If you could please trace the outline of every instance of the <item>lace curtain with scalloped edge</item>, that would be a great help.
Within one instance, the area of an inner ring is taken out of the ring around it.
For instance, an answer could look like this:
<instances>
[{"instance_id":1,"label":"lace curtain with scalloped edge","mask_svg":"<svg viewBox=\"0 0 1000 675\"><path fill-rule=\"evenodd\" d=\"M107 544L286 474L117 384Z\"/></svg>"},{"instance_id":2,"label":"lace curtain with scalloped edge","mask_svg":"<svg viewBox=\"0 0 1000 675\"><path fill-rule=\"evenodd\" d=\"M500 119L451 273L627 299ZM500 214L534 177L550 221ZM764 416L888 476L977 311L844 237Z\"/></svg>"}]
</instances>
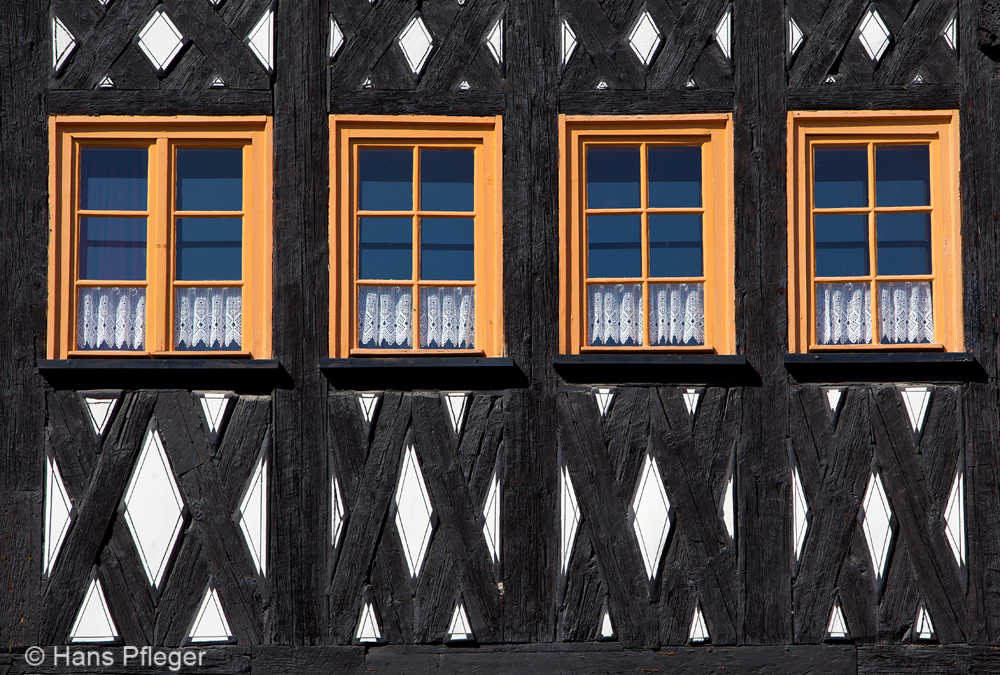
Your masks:
<instances>
[{"instance_id":1,"label":"lace curtain with scalloped edge","mask_svg":"<svg viewBox=\"0 0 1000 675\"><path fill-rule=\"evenodd\" d=\"M241 289L228 287L214 288L199 287L176 289L174 349L200 351L225 351L240 350L242 341L242 304Z\"/></svg>"},{"instance_id":2,"label":"lace curtain with scalloped edge","mask_svg":"<svg viewBox=\"0 0 1000 675\"><path fill-rule=\"evenodd\" d=\"M89 287L79 289L77 312L77 350L105 350L140 351L144 349L145 322L145 288Z\"/></svg>"}]
</instances>

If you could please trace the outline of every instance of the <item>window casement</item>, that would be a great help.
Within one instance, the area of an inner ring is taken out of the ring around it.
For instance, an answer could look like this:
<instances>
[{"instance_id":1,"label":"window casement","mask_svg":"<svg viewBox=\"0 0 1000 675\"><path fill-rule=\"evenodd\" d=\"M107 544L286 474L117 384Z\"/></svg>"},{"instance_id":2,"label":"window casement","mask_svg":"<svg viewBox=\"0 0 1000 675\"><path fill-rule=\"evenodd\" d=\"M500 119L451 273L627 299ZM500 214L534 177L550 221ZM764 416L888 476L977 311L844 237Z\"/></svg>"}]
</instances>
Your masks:
<instances>
[{"instance_id":1,"label":"window casement","mask_svg":"<svg viewBox=\"0 0 1000 675\"><path fill-rule=\"evenodd\" d=\"M211 356L268 358L271 350L271 120L266 117L93 117L61 116L50 118L50 233L48 358Z\"/></svg>"},{"instance_id":2,"label":"window casement","mask_svg":"<svg viewBox=\"0 0 1000 675\"><path fill-rule=\"evenodd\" d=\"M570 354L613 352L684 352L730 354L734 352L732 185L732 127L730 114L654 116L560 116L560 352Z\"/></svg>"},{"instance_id":3,"label":"window casement","mask_svg":"<svg viewBox=\"0 0 1000 675\"><path fill-rule=\"evenodd\" d=\"M333 357L404 354L498 356L503 354L502 317L501 159L497 144L501 136L501 118L378 116L335 115L331 117L331 210L330 214L331 284L330 352Z\"/></svg>"},{"instance_id":4,"label":"window casement","mask_svg":"<svg viewBox=\"0 0 1000 675\"><path fill-rule=\"evenodd\" d=\"M789 347L791 352L863 350L963 350L960 256L959 132L957 111L825 112L789 112Z\"/></svg>"}]
</instances>

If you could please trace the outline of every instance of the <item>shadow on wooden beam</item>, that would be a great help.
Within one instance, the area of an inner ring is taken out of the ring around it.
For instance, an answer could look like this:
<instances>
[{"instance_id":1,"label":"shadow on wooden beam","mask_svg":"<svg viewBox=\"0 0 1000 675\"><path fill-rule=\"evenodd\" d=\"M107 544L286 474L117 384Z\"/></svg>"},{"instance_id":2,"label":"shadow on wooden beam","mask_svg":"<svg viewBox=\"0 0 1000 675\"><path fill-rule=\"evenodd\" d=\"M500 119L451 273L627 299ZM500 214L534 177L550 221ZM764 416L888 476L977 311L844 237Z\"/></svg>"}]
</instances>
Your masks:
<instances>
[{"instance_id":1,"label":"shadow on wooden beam","mask_svg":"<svg viewBox=\"0 0 1000 675\"><path fill-rule=\"evenodd\" d=\"M77 359L73 360L39 360L38 371L54 389L188 389L231 390L240 393L268 393L276 389L292 389L293 381L279 361L258 359L144 359L140 360L120 359Z\"/></svg>"},{"instance_id":2,"label":"shadow on wooden beam","mask_svg":"<svg viewBox=\"0 0 1000 675\"><path fill-rule=\"evenodd\" d=\"M348 390L364 390L383 389L406 390L446 389L461 390L495 390L527 387L527 378L512 358L460 357L421 357L365 358L321 359L320 367L333 387Z\"/></svg>"},{"instance_id":3,"label":"shadow on wooden beam","mask_svg":"<svg viewBox=\"0 0 1000 675\"><path fill-rule=\"evenodd\" d=\"M731 386L760 386L761 380L758 374L747 361L745 356L694 354L690 355L674 354L602 354L598 355L558 355L553 358L553 365L558 374L568 383L579 384L635 384L644 385L677 384Z\"/></svg>"},{"instance_id":4,"label":"shadow on wooden beam","mask_svg":"<svg viewBox=\"0 0 1000 675\"><path fill-rule=\"evenodd\" d=\"M786 354L784 360L785 368L796 381L804 383L860 383L883 382L889 383L924 382L958 383L971 382L987 382L986 372L971 353L912 352L877 353L871 352L828 353Z\"/></svg>"}]
</instances>

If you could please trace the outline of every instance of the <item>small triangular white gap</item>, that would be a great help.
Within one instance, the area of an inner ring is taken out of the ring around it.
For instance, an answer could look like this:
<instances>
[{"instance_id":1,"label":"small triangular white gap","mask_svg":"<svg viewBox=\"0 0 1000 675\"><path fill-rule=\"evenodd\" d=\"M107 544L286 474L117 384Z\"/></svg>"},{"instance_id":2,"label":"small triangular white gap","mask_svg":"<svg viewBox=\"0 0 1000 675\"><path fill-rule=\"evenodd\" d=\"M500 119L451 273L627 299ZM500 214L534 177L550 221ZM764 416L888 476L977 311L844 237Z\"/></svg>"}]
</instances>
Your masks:
<instances>
[{"instance_id":1,"label":"small triangular white gap","mask_svg":"<svg viewBox=\"0 0 1000 675\"><path fill-rule=\"evenodd\" d=\"M597 84L595 88L597 90L604 90L608 89L609 86L605 79L601 79Z\"/></svg>"},{"instance_id":2,"label":"small triangular white gap","mask_svg":"<svg viewBox=\"0 0 1000 675\"><path fill-rule=\"evenodd\" d=\"M964 565L966 552L965 543L964 479L963 473L960 469L956 474L948 501L945 513L945 526L948 542L960 567Z\"/></svg>"},{"instance_id":3,"label":"small triangular white gap","mask_svg":"<svg viewBox=\"0 0 1000 675\"><path fill-rule=\"evenodd\" d=\"M329 50L328 54L331 61L337 55L344 43L344 35L339 25L331 14L329 31L330 29Z\"/></svg>"},{"instance_id":4,"label":"small triangular white gap","mask_svg":"<svg viewBox=\"0 0 1000 675\"><path fill-rule=\"evenodd\" d=\"M710 641L710 635L701 610L700 605L696 602L689 632L689 642L694 643L704 643Z\"/></svg>"},{"instance_id":5,"label":"small triangular white gap","mask_svg":"<svg viewBox=\"0 0 1000 675\"><path fill-rule=\"evenodd\" d=\"M560 37L561 35L561 63L564 68L567 65L575 50L577 45L576 35L568 23L567 19L563 18L561 24Z\"/></svg>"},{"instance_id":6,"label":"small triangular white gap","mask_svg":"<svg viewBox=\"0 0 1000 675\"><path fill-rule=\"evenodd\" d=\"M113 89L115 85L113 81L109 75L105 75L102 79L97 86L100 89Z\"/></svg>"},{"instance_id":7,"label":"small triangular white gap","mask_svg":"<svg viewBox=\"0 0 1000 675\"><path fill-rule=\"evenodd\" d=\"M602 418L606 415L608 411L615 392L614 388L604 387L597 387L592 390L596 400Z\"/></svg>"},{"instance_id":8,"label":"small triangular white gap","mask_svg":"<svg viewBox=\"0 0 1000 675\"><path fill-rule=\"evenodd\" d=\"M499 66L503 65L504 56L503 49L504 25L504 16L500 15L486 36L486 43L489 50Z\"/></svg>"},{"instance_id":9,"label":"small triangular white gap","mask_svg":"<svg viewBox=\"0 0 1000 675\"><path fill-rule=\"evenodd\" d=\"M362 89L372 89L375 87L374 86L370 77L369 75L362 83L361 86Z\"/></svg>"},{"instance_id":10,"label":"small triangular white gap","mask_svg":"<svg viewBox=\"0 0 1000 675\"><path fill-rule=\"evenodd\" d=\"M726 8L726 10L716 27L714 34L715 39L719 47L726 59L731 59L732 11L732 6Z\"/></svg>"},{"instance_id":11,"label":"small triangular white gap","mask_svg":"<svg viewBox=\"0 0 1000 675\"><path fill-rule=\"evenodd\" d=\"M483 510L484 523L483 531L493 563L497 565L500 561L501 549L500 519L501 513L501 495L499 478L498 474L494 472Z\"/></svg>"},{"instance_id":12,"label":"small triangular white gap","mask_svg":"<svg viewBox=\"0 0 1000 675\"><path fill-rule=\"evenodd\" d=\"M788 19L789 35L789 41L788 43L789 55L794 55L802 44L804 37L801 29L790 15Z\"/></svg>"},{"instance_id":13,"label":"small triangular white gap","mask_svg":"<svg viewBox=\"0 0 1000 675\"><path fill-rule=\"evenodd\" d=\"M371 424L374 417L374 415L380 396L381 395L374 393L362 393L358 395L358 400L361 407L362 413L365 419L366 423Z\"/></svg>"},{"instance_id":14,"label":"small triangular white gap","mask_svg":"<svg viewBox=\"0 0 1000 675\"><path fill-rule=\"evenodd\" d=\"M599 629L599 636L606 639L613 638L615 634L608 609L605 607L602 612Z\"/></svg>"},{"instance_id":15,"label":"small triangular white gap","mask_svg":"<svg viewBox=\"0 0 1000 675\"><path fill-rule=\"evenodd\" d=\"M473 631L472 631L466 610L463 603L460 599L456 604L449 627L447 641L451 642L470 641L474 639Z\"/></svg>"},{"instance_id":16,"label":"small triangular white gap","mask_svg":"<svg viewBox=\"0 0 1000 675\"><path fill-rule=\"evenodd\" d=\"M260 575L266 577L267 561L267 463L262 457L257 466L240 505L240 526L245 538L253 560Z\"/></svg>"},{"instance_id":17,"label":"small triangular white gap","mask_svg":"<svg viewBox=\"0 0 1000 675\"><path fill-rule=\"evenodd\" d=\"M802 549L804 545L808 528L808 505L802 484L799 472L797 466L792 471L793 507L793 521L794 551L797 560L801 555Z\"/></svg>"},{"instance_id":18,"label":"small triangular white gap","mask_svg":"<svg viewBox=\"0 0 1000 675\"><path fill-rule=\"evenodd\" d=\"M467 91L471 90L471 86L468 80L463 80L458 84L458 89L462 91Z\"/></svg>"},{"instance_id":19,"label":"small triangular white gap","mask_svg":"<svg viewBox=\"0 0 1000 675\"><path fill-rule=\"evenodd\" d=\"M224 417L229 397L227 393L223 392L202 392L194 394L199 398L209 429L212 434L217 434L219 430Z\"/></svg>"},{"instance_id":20,"label":"small triangular white gap","mask_svg":"<svg viewBox=\"0 0 1000 675\"><path fill-rule=\"evenodd\" d=\"M694 78L689 78L685 86L688 89L697 89L697 84Z\"/></svg>"},{"instance_id":21,"label":"small triangular white gap","mask_svg":"<svg viewBox=\"0 0 1000 675\"><path fill-rule=\"evenodd\" d=\"M836 82L836 76L831 74L832 75L828 75L824 81L825 84L835 84Z\"/></svg>"},{"instance_id":22,"label":"small triangular white gap","mask_svg":"<svg viewBox=\"0 0 1000 675\"><path fill-rule=\"evenodd\" d=\"M580 521L580 514L577 500L570 476L568 467L564 466L560 470L561 478L561 492L560 496L561 506L561 524L560 568L563 575L567 572L572 552L573 545Z\"/></svg>"},{"instance_id":23,"label":"small triangular white gap","mask_svg":"<svg viewBox=\"0 0 1000 675\"><path fill-rule=\"evenodd\" d=\"M953 14L943 30L942 35L949 47L953 50L957 50L957 15Z\"/></svg>"},{"instance_id":24,"label":"small triangular white gap","mask_svg":"<svg viewBox=\"0 0 1000 675\"><path fill-rule=\"evenodd\" d=\"M465 412L469 395L466 393L457 393L453 392L444 394L450 421L457 436L460 435L464 424L464 420Z\"/></svg>"},{"instance_id":25,"label":"small triangular white gap","mask_svg":"<svg viewBox=\"0 0 1000 675\"><path fill-rule=\"evenodd\" d=\"M87 397L84 399L88 410L90 420L97 435L102 436L112 416L117 398L105 398Z\"/></svg>"},{"instance_id":26,"label":"small triangular white gap","mask_svg":"<svg viewBox=\"0 0 1000 675\"><path fill-rule=\"evenodd\" d=\"M219 599L216 589L209 587L206 591L195 618L189 637L191 643L213 643L228 642L233 638L232 633Z\"/></svg>"},{"instance_id":27,"label":"small triangular white gap","mask_svg":"<svg viewBox=\"0 0 1000 675\"><path fill-rule=\"evenodd\" d=\"M700 392L694 388L687 388L681 393L688 413L693 418L696 412L700 396Z\"/></svg>"},{"instance_id":28,"label":"small triangular white gap","mask_svg":"<svg viewBox=\"0 0 1000 675\"><path fill-rule=\"evenodd\" d=\"M381 635L374 609L371 603L365 602L360 618L355 637L359 643L373 643L377 642L381 639Z\"/></svg>"},{"instance_id":29,"label":"small triangular white gap","mask_svg":"<svg viewBox=\"0 0 1000 675\"><path fill-rule=\"evenodd\" d=\"M734 477L730 475L727 482L726 488L724 493L722 506L723 518L727 531L732 539L735 541L735 521L734 498Z\"/></svg>"},{"instance_id":30,"label":"small triangular white gap","mask_svg":"<svg viewBox=\"0 0 1000 675\"><path fill-rule=\"evenodd\" d=\"M914 84L921 84L925 83L925 81L923 77L919 72L913 79L911 83Z\"/></svg>"},{"instance_id":31,"label":"small triangular white gap","mask_svg":"<svg viewBox=\"0 0 1000 675\"><path fill-rule=\"evenodd\" d=\"M827 628L827 639L840 640L849 638L849 632L846 623L839 601L835 601L831 613Z\"/></svg>"},{"instance_id":32,"label":"small triangular white gap","mask_svg":"<svg viewBox=\"0 0 1000 675\"><path fill-rule=\"evenodd\" d=\"M273 72L274 56L273 23L273 10L268 8L250 31L245 41L247 45L269 73Z\"/></svg>"},{"instance_id":33,"label":"small triangular white gap","mask_svg":"<svg viewBox=\"0 0 1000 675\"><path fill-rule=\"evenodd\" d=\"M926 417L931 391L929 387L903 387L900 390L904 403L912 428L915 433L920 433Z\"/></svg>"},{"instance_id":34,"label":"small triangular white gap","mask_svg":"<svg viewBox=\"0 0 1000 675\"><path fill-rule=\"evenodd\" d=\"M210 84L210 88L223 88L227 85L221 75L216 75Z\"/></svg>"},{"instance_id":35,"label":"small triangular white gap","mask_svg":"<svg viewBox=\"0 0 1000 675\"><path fill-rule=\"evenodd\" d=\"M918 609L913 629L915 638L919 640L929 641L935 639L935 632L932 620L928 612L925 607L921 605Z\"/></svg>"},{"instance_id":36,"label":"small triangular white gap","mask_svg":"<svg viewBox=\"0 0 1000 675\"><path fill-rule=\"evenodd\" d=\"M96 579L92 579L88 589L70 631L69 641L75 643L98 642L111 642L117 639L118 633L109 611L101 583Z\"/></svg>"},{"instance_id":37,"label":"small triangular white gap","mask_svg":"<svg viewBox=\"0 0 1000 675\"><path fill-rule=\"evenodd\" d=\"M332 514L332 545L335 549L339 544L346 515L346 512L341 494L339 483L336 477L332 477L332 484L331 508Z\"/></svg>"},{"instance_id":38,"label":"small triangular white gap","mask_svg":"<svg viewBox=\"0 0 1000 675\"><path fill-rule=\"evenodd\" d=\"M73 35L58 17L52 17L52 24L53 64L53 68L58 71L63 65L75 47L76 41Z\"/></svg>"},{"instance_id":39,"label":"small triangular white gap","mask_svg":"<svg viewBox=\"0 0 1000 675\"><path fill-rule=\"evenodd\" d=\"M846 390L845 388L840 388L830 387L823 390L830 409L831 416L835 418L838 412L838 410L843 394Z\"/></svg>"},{"instance_id":40,"label":"small triangular white gap","mask_svg":"<svg viewBox=\"0 0 1000 675\"><path fill-rule=\"evenodd\" d=\"M51 571L72 520L72 504L66 490L54 458L50 456L46 461L46 483L44 507L45 511L44 550L43 571L46 575Z\"/></svg>"}]
</instances>

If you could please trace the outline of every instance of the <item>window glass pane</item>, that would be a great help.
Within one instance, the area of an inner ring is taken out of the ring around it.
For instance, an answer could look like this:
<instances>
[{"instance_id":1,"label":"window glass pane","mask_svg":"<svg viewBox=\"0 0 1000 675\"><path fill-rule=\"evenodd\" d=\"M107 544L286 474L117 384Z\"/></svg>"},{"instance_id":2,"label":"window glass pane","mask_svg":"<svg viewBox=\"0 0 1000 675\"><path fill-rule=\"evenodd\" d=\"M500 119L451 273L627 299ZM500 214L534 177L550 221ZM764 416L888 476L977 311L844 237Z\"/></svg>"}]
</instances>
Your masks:
<instances>
[{"instance_id":1,"label":"window glass pane","mask_svg":"<svg viewBox=\"0 0 1000 675\"><path fill-rule=\"evenodd\" d=\"M242 280L242 218L178 218L176 237L176 279L192 281L199 280Z\"/></svg>"},{"instance_id":2,"label":"window glass pane","mask_svg":"<svg viewBox=\"0 0 1000 675\"><path fill-rule=\"evenodd\" d=\"M825 283L816 285L817 344L868 344L872 342L871 310L871 284L866 282L859 283Z\"/></svg>"},{"instance_id":3,"label":"window glass pane","mask_svg":"<svg viewBox=\"0 0 1000 675\"><path fill-rule=\"evenodd\" d=\"M242 338L242 296L240 288L212 288L201 287L176 289L175 308L175 330L174 347L178 350L211 351L229 351L240 350Z\"/></svg>"},{"instance_id":4,"label":"window glass pane","mask_svg":"<svg viewBox=\"0 0 1000 675\"><path fill-rule=\"evenodd\" d=\"M633 278L642 276L641 255L641 215L605 215L588 217L588 278Z\"/></svg>"},{"instance_id":5,"label":"window glass pane","mask_svg":"<svg viewBox=\"0 0 1000 675\"><path fill-rule=\"evenodd\" d=\"M87 147L81 149L80 166L80 208L95 210L129 210L144 211L147 207L148 185L148 150L144 148L129 148Z\"/></svg>"},{"instance_id":6,"label":"window glass pane","mask_svg":"<svg viewBox=\"0 0 1000 675\"><path fill-rule=\"evenodd\" d=\"M653 147L649 149L648 157L649 189L649 207L700 207L702 203L701 186L701 146L689 147Z\"/></svg>"},{"instance_id":7,"label":"window glass pane","mask_svg":"<svg viewBox=\"0 0 1000 675\"><path fill-rule=\"evenodd\" d=\"M371 287L359 286L358 291L358 323L359 347L374 349L409 349L413 347L412 334L412 287Z\"/></svg>"},{"instance_id":8,"label":"window glass pane","mask_svg":"<svg viewBox=\"0 0 1000 675\"><path fill-rule=\"evenodd\" d=\"M237 211L242 210L243 168L243 148L218 148L202 149L180 148L177 152L177 209L184 211L199 211L222 210Z\"/></svg>"},{"instance_id":9,"label":"window glass pane","mask_svg":"<svg viewBox=\"0 0 1000 675\"><path fill-rule=\"evenodd\" d=\"M79 289L77 303L77 350L107 350L140 351L144 349L145 317L145 288L87 287Z\"/></svg>"},{"instance_id":10,"label":"window glass pane","mask_svg":"<svg viewBox=\"0 0 1000 675\"><path fill-rule=\"evenodd\" d=\"M934 339L931 283L927 281L917 282L890 282L878 284L879 300L879 329L880 343L891 344L933 343Z\"/></svg>"},{"instance_id":11,"label":"window glass pane","mask_svg":"<svg viewBox=\"0 0 1000 675\"><path fill-rule=\"evenodd\" d=\"M846 276L863 276L869 273L868 215L842 214L816 214L815 222L816 276L823 277Z\"/></svg>"},{"instance_id":12,"label":"window glass pane","mask_svg":"<svg viewBox=\"0 0 1000 675\"><path fill-rule=\"evenodd\" d=\"M814 203L816 208L868 207L868 162L866 146L846 146L844 147L816 147L814 154Z\"/></svg>"},{"instance_id":13,"label":"window glass pane","mask_svg":"<svg viewBox=\"0 0 1000 675\"><path fill-rule=\"evenodd\" d=\"M931 224L930 213L878 213L876 219L877 247L877 270L879 275L931 274Z\"/></svg>"},{"instance_id":14,"label":"window glass pane","mask_svg":"<svg viewBox=\"0 0 1000 675\"><path fill-rule=\"evenodd\" d=\"M704 310L704 285L699 283L683 284L649 284L649 318L649 344L656 346L688 346L703 345L705 341Z\"/></svg>"},{"instance_id":15,"label":"window glass pane","mask_svg":"<svg viewBox=\"0 0 1000 675\"><path fill-rule=\"evenodd\" d=\"M594 284L587 286L588 306L588 344L594 346L642 346L644 312L643 307L642 286L638 284Z\"/></svg>"},{"instance_id":16,"label":"window glass pane","mask_svg":"<svg viewBox=\"0 0 1000 675\"><path fill-rule=\"evenodd\" d=\"M432 288L422 287L420 291L420 348L437 349L472 349L475 345L475 318L474 287L448 287Z\"/></svg>"},{"instance_id":17,"label":"window glass pane","mask_svg":"<svg viewBox=\"0 0 1000 675\"><path fill-rule=\"evenodd\" d=\"M587 152L587 206L592 209L615 208L638 208L640 204L640 147L588 147Z\"/></svg>"},{"instance_id":18,"label":"window glass pane","mask_svg":"<svg viewBox=\"0 0 1000 675\"><path fill-rule=\"evenodd\" d=\"M702 275L703 266L701 214L649 214L649 271L651 277L696 277Z\"/></svg>"},{"instance_id":19,"label":"window glass pane","mask_svg":"<svg viewBox=\"0 0 1000 675\"><path fill-rule=\"evenodd\" d=\"M146 276L147 242L146 218L82 217L80 224L79 249L79 278L89 280L144 280Z\"/></svg>"},{"instance_id":20,"label":"window glass pane","mask_svg":"<svg viewBox=\"0 0 1000 675\"><path fill-rule=\"evenodd\" d=\"M929 145L893 145L891 146L876 146L875 151L876 179L876 206L924 206L930 204L929 165Z\"/></svg>"},{"instance_id":21,"label":"window glass pane","mask_svg":"<svg viewBox=\"0 0 1000 675\"><path fill-rule=\"evenodd\" d=\"M420 228L420 278L424 280L474 280L474 218L422 218Z\"/></svg>"},{"instance_id":22,"label":"window glass pane","mask_svg":"<svg viewBox=\"0 0 1000 675\"><path fill-rule=\"evenodd\" d=\"M475 210L474 195L474 163L475 151L471 149L422 149L420 153L421 201L420 209L427 211L465 211L470 212Z\"/></svg>"},{"instance_id":23,"label":"window glass pane","mask_svg":"<svg viewBox=\"0 0 1000 675\"><path fill-rule=\"evenodd\" d=\"M365 217L360 219L359 254L359 279L412 279L412 244L413 222L411 218L387 218Z\"/></svg>"},{"instance_id":24,"label":"window glass pane","mask_svg":"<svg viewBox=\"0 0 1000 675\"><path fill-rule=\"evenodd\" d=\"M360 188L359 192L360 208L364 210L411 210L413 206L413 149L360 149L359 157Z\"/></svg>"}]
</instances>

